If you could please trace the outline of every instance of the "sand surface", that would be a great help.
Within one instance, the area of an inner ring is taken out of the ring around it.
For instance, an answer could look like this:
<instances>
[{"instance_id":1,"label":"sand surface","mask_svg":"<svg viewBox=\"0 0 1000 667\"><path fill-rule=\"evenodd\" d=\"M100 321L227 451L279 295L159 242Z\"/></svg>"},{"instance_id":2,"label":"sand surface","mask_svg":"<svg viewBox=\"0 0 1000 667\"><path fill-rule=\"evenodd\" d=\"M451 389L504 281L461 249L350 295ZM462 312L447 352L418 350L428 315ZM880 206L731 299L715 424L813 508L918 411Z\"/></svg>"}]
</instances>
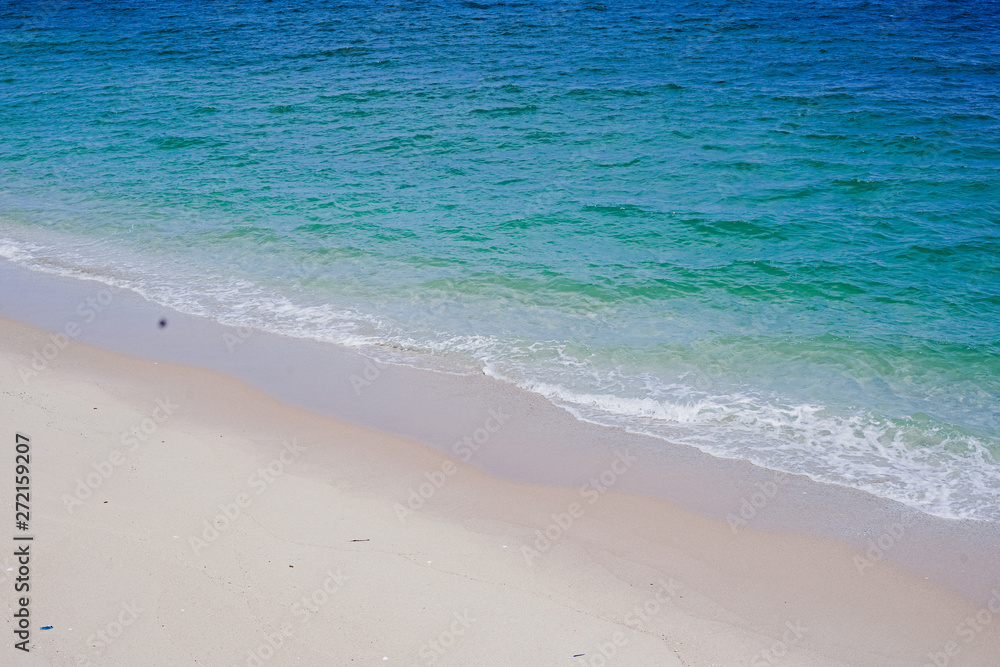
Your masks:
<instances>
[{"instance_id":1,"label":"sand surface","mask_svg":"<svg viewBox=\"0 0 1000 667\"><path fill-rule=\"evenodd\" d=\"M44 665L796 665L995 665L1000 654L1000 600L975 603L944 586L854 546L816 536L738 526L656 499L616 491L614 481L644 463L628 452L609 453L587 488L549 486L500 480L421 444L283 404L242 381L214 371L138 359L71 341L31 376L32 355L52 340L50 332L0 319L0 423L5 444L4 554L0 559L0 605L4 610L3 664ZM13 473L15 432L31 437L31 652L16 650Z\"/></svg>"}]
</instances>

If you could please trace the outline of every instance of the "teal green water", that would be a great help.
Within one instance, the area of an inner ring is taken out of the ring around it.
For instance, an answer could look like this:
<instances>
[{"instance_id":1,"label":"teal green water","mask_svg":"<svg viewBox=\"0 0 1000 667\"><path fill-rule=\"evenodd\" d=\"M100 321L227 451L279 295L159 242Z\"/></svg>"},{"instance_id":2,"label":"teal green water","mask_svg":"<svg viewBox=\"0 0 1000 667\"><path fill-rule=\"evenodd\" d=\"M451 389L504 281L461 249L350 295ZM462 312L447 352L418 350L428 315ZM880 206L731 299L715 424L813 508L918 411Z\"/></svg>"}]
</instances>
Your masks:
<instances>
[{"instance_id":1,"label":"teal green water","mask_svg":"<svg viewBox=\"0 0 1000 667\"><path fill-rule=\"evenodd\" d=\"M0 255L30 267L127 286L162 304L227 322L357 347L380 358L453 371L487 373L544 395L582 419L615 425L896 499L939 516L998 519L1000 484L1000 42L996 3L851 2L807 3L772 0L764 3L516 2L343 3L185 2L71 4L15 2L0 10Z\"/></svg>"}]
</instances>

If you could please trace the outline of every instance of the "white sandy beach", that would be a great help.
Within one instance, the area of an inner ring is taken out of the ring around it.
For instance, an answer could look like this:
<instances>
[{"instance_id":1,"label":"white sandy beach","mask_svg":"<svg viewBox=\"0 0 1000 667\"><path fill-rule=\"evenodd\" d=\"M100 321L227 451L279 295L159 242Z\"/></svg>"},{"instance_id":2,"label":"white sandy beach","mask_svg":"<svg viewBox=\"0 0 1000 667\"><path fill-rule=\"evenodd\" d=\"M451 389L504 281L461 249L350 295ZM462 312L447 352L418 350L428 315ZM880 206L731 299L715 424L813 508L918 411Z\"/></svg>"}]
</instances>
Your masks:
<instances>
[{"instance_id":1,"label":"white sandy beach","mask_svg":"<svg viewBox=\"0 0 1000 667\"><path fill-rule=\"evenodd\" d=\"M3 665L683 665L692 666L773 665L994 665L1000 653L1000 593L995 606L975 604L940 584L879 559L860 569L866 553L833 540L732 526L658 500L603 489L600 483L583 489L522 484L494 478L420 444L285 405L238 380L214 371L137 359L72 341L25 382L23 375L52 334L7 319L0 322L0 420L7 453L3 479L12 479L15 432L31 438L31 652L15 650L13 547L4 549L0 571L4 620ZM605 482L643 462L608 455ZM13 484L8 480L3 505L8 525L13 524Z\"/></svg>"}]
</instances>

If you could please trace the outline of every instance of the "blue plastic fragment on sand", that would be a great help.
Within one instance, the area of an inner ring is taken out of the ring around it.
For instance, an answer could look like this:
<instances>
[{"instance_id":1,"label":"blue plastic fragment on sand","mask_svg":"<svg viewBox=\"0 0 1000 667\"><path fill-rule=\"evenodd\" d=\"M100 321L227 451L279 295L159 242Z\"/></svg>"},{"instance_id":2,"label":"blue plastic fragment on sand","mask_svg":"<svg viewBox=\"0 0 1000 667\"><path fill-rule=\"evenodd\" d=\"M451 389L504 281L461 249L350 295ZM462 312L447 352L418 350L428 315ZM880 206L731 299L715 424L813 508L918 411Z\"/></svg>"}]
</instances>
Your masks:
<instances>
[{"instance_id":1,"label":"blue plastic fragment on sand","mask_svg":"<svg viewBox=\"0 0 1000 667\"><path fill-rule=\"evenodd\" d=\"M586 654L577 654L572 657L576 658L574 657L580 657Z\"/></svg>"},{"instance_id":2,"label":"blue plastic fragment on sand","mask_svg":"<svg viewBox=\"0 0 1000 667\"><path fill-rule=\"evenodd\" d=\"M49 630L53 629L54 626L45 626L41 627L41 630Z\"/></svg>"}]
</instances>

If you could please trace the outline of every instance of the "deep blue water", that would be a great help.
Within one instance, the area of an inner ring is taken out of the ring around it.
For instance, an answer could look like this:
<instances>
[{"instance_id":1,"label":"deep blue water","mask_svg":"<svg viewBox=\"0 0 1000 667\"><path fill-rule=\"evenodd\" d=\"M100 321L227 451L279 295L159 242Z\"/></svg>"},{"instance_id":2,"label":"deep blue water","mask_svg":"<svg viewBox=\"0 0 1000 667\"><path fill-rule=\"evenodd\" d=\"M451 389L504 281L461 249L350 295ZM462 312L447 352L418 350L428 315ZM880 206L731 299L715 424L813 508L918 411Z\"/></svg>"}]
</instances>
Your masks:
<instances>
[{"instance_id":1,"label":"deep blue water","mask_svg":"<svg viewBox=\"0 0 1000 667\"><path fill-rule=\"evenodd\" d=\"M0 255L31 267L129 287L163 304L226 322L359 347L372 356L456 371L486 372L544 395L584 419L650 433L712 452L863 489L944 516L998 519L1000 483L1000 40L997 2L693 2L120 2L55 2L0 4Z\"/></svg>"}]
</instances>

